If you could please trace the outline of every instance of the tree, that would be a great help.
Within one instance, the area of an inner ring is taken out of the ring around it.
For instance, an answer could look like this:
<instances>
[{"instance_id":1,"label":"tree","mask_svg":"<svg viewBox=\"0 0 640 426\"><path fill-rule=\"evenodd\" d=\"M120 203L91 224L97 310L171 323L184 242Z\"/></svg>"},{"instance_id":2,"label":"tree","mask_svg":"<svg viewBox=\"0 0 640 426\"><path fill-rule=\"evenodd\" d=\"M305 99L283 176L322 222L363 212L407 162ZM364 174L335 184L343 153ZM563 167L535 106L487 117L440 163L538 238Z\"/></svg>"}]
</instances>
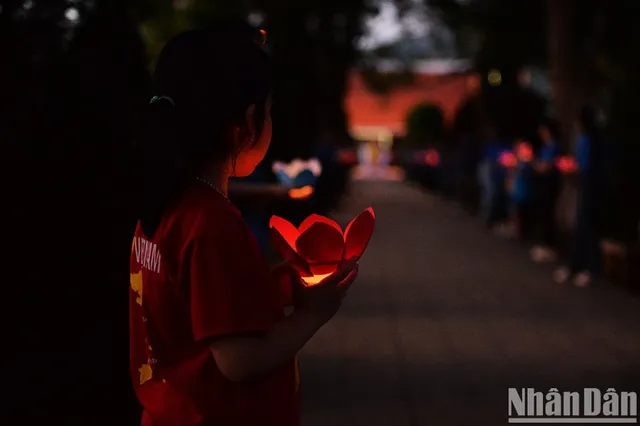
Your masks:
<instances>
[{"instance_id":1,"label":"tree","mask_svg":"<svg viewBox=\"0 0 640 426\"><path fill-rule=\"evenodd\" d=\"M413 146L422 147L436 143L442 142L444 135L444 116L442 110L436 105L428 103L426 104L420 104L411 109L407 117L407 140Z\"/></svg>"}]
</instances>

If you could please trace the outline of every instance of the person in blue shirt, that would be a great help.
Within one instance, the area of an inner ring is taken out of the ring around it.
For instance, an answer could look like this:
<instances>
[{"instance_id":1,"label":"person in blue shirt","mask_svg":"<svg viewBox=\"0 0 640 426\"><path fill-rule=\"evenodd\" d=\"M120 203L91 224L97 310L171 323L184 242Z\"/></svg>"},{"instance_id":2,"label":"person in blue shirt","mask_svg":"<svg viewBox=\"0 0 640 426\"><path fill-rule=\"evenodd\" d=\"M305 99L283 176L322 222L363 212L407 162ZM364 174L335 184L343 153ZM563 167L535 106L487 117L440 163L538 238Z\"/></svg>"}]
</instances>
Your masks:
<instances>
[{"instance_id":1,"label":"person in blue shirt","mask_svg":"<svg viewBox=\"0 0 640 426\"><path fill-rule=\"evenodd\" d=\"M518 163L513 171L511 192L512 214L512 223L513 229L509 235L526 238L531 237L532 213L532 181L533 169L530 158L524 158L518 154ZM516 153L520 150L518 145L526 142L518 142L515 149Z\"/></svg>"},{"instance_id":2,"label":"person in blue shirt","mask_svg":"<svg viewBox=\"0 0 640 426\"><path fill-rule=\"evenodd\" d=\"M558 155L559 123L555 120L550 119L538 128L538 134L542 144L539 150L533 166L535 174L535 191L536 219L539 235L539 241L531 250L531 259L537 262L550 262L555 260L557 256L554 249L557 243L556 238L556 206L559 193L559 174L554 165Z\"/></svg>"},{"instance_id":3,"label":"person in blue shirt","mask_svg":"<svg viewBox=\"0 0 640 426\"><path fill-rule=\"evenodd\" d=\"M508 205L505 184L507 172L499 163L500 156L503 152L511 150L509 145L497 138L494 133L483 151L482 161L479 167L479 177L482 190L483 203L482 216L489 228L499 225L507 219L508 213Z\"/></svg>"},{"instance_id":4,"label":"person in blue shirt","mask_svg":"<svg viewBox=\"0 0 640 426\"><path fill-rule=\"evenodd\" d=\"M600 232L602 205L602 195L604 184L603 167L602 163L603 143L602 132L598 123L596 111L590 107L584 107L581 111L577 123L576 157L578 165L578 195L577 218L573 253L569 267L557 270L554 277L557 282L565 282L572 277L575 285L579 287L585 287L589 285L593 275L599 272L601 260L600 247Z\"/></svg>"}]
</instances>

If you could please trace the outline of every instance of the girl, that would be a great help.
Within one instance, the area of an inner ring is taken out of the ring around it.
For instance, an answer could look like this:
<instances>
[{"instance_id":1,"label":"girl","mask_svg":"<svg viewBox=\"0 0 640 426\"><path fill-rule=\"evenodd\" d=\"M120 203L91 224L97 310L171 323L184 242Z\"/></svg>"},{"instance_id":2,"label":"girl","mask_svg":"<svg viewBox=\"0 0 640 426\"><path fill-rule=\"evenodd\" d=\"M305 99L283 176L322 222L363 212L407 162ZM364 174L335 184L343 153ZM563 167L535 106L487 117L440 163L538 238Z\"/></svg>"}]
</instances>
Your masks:
<instances>
[{"instance_id":1,"label":"girl","mask_svg":"<svg viewBox=\"0 0 640 426\"><path fill-rule=\"evenodd\" d=\"M271 138L270 97L272 83L269 60L257 41L260 34L244 23L225 22L206 30L189 31L169 41L160 55L153 81L156 95L148 106L139 191L142 202L131 258L130 337L131 348L130 367L136 393L144 409L142 425L289 426L300 424L296 353L334 315L357 273L357 264L352 261L331 278L317 286L306 288L293 281L294 312L285 317L286 294L283 283L274 279L256 241L236 209L227 199L228 178L250 175L266 153Z\"/></svg>"},{"instance_id":2,"label":"girl","mask_svg":"<svg viewBox=\"0 0 640 426\"><path fill-rule=\"evenodd\" d=\"M601 258L600 249L600 227L602 203L602 195L604 180L602 163L602 149L603 137L598 123L596 111L590 107L584 107L580 112L576 125L578 136L576 143L576 154L578 166L577 172L579 181L577 217L574 245L570 266L561 268L555 271L554 278L557 283L565 283L572 275L574 284L578 287L585 287L590 284L593 274L599 272Z\"/></svg>"}]
</instances>

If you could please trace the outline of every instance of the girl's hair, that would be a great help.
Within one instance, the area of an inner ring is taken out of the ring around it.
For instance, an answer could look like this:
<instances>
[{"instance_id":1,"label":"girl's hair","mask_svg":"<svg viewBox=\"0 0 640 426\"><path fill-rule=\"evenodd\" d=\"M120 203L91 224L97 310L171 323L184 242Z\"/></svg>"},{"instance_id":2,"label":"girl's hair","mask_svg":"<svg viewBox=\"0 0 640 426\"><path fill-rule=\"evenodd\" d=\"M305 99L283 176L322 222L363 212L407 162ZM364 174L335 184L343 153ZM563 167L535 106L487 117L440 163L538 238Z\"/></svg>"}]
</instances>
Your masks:
<instances>
[{"instance_id":1,"label":"girl's hair","mask_svg":"<svg viewBox=\"0 0 640 426\"><path fill-rule=\"evenodd\" d=\"M182 194L187 185L212 164L221 164L234 159L243 147L235 146L230 135L234 125L242 126L248 107L255 104L255 142L259 139L266 113L266 104L271 92L272 80L270 61L262 46L264 33L243 21L221 21L206 29L193 30L180 34L165 45L159 57L153 77L153 97L146 109L143 121L141 143L139 147L141 204L138 217L144 234L149 237L153 236L165 212Z\"/></svg>"}]
</instances>

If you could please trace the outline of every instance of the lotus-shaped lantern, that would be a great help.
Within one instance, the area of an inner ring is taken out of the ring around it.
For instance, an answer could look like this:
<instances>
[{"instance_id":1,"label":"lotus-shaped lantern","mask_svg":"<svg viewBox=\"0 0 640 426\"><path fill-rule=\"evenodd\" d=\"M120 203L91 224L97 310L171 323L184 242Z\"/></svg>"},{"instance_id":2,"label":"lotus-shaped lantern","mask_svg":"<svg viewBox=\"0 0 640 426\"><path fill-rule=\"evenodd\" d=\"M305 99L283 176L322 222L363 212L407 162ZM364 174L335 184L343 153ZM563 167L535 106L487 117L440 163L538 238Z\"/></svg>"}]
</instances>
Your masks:
<instances>
[{"instance_id":1,"label":"lotus-shaped lantern","mask_svg":"<svg viewBox=\"0 0 640 426\"><path fill-rule=\"evenodd\" d=\"M299 159L294 160L289 163L275 162L272 167L274 173L282 185L292 188L301 188L307 186L315 186L316 182L322 171L321 163L316 159L314 158L306 161Z\"/></svg>"},{"instance_id":2,"label":"lotus-shaped lantern","mask_svg":"<svg viewBox=\"0 0 640 426\"><path fill-rule=\"evenodd\" d=\"M576 172L578 167L575 159L569 156L560 156L556 161L556 166L559 171L564 174L571 174Z\"/></svg>"},{"instance_id":3,"label":"lotus-shaped lantern","mask_svg":"<svg viewBox=\"0 0 640 426\"><path fill-rule=\"evenodd\" d=\"M286 220L277 216L273 216L270 221L270 226L274 245L279 252L300 275L301 279L308 285L314 285L336 272L344 261L362 256L372 235L375 223L375 214L373 209L369 207L350 222L344 231L335 221L320 215L314 214L306 218L298 228Z\"/></svg>"},{"instance_id":4,"label":"lotus-shaped lantern","mask_svg":"<svg viewBox=\"0 0 640 426\"><path fill-rule=\"evenodd\" d=\"M518 161L523 162L530 162L534 159L534 154L532 146L526 142L519 142L516 147L516 156Z\"/></svg>"},{"instance_id":5,"label":"lotus-shaped lantern","mask_svg":"<svg viewBox=\"0 0 640 426\"><path fill-rule=\"evenodd\" d=\"M516 156L513 152L509 151L503 151L499 156L498 161L501 166L508 168L512 168L517 166L518 160Z\"/></svg>"},{"instance_id":6,"label":"lotus-shaped lantern","mask_svg":"<svg viewBox=\"0 0 640 426\"><path fill-rule=\"evenodd\" d=\"M423 160L426 165L433 168L437 167L440 163L440 156L438 151L432 148L428 149L424 155Z\"/></svg>"}]
</instances>

